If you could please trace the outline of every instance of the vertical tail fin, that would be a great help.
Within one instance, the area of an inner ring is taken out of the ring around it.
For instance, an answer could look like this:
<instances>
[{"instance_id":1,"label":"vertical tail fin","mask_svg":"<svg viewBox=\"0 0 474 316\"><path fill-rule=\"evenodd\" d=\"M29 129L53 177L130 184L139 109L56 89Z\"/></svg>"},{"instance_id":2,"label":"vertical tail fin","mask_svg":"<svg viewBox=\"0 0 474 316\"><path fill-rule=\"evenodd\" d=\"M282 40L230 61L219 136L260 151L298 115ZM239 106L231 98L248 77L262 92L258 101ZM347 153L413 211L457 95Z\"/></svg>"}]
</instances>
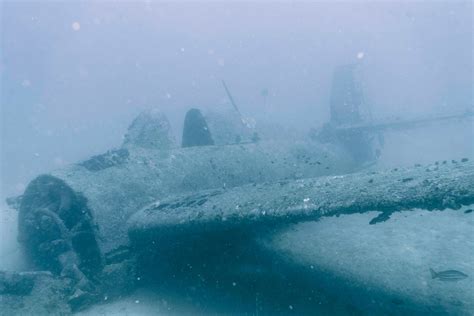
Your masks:
<instances>
[{"instance_id":1,"label":"vertical tail fin","mask_svg":"<svg viewBox=\"0 0 474 316\"><path fill-rule=\"evenodd\" d=\"M435 279L437 277L437 273L431 268L430 267L430 271L432 279Z\"/></svg>"},{"instance_id":2,"label":"vertical tail fin","mask_svg":"<svg viewBox=\"0 0 474 316\"><path fill-rule=\"evenodd\" d=\"M362 120L360 112L361 108L363 105L363 92L361 87L355 76L355 65L353 64L338 66L334 72L331 90L330 101L330 108L331 122L335 125L352 125L358 123Z\"/></svg>"}]
</instances>

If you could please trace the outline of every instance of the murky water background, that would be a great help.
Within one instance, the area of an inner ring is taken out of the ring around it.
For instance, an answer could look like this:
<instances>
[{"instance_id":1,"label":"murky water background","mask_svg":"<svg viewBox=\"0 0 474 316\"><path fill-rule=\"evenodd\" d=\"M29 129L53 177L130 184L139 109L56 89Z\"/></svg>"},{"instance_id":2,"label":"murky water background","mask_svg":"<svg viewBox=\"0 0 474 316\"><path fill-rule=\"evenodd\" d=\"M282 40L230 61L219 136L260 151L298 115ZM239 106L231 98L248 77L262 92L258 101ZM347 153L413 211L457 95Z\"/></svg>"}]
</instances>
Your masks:
<instances>
[{"instance_id":1,"label":"murky water background","mask_svg":"<svg viewBox=\"0 0 474 316\"><path fill-rule=\"evenodd\" d=\"M225 3L197 2L97 2L5 1L0 4L1 16L1 154L0 198L20 195L34 177L119 147L129 124L144 109L156 108L168 117L173 137L181 144L185 113L191 108L203 109L217 145L225 144L232 126L215 119L223 116L233 122L243 122L240 139L233 136L232 142L293 141L320 130L331 118L331 92L333 73L341 65L354 64L360 72L358 80L364 92L363 122L397 122L420 118L463 114L473 110L472 51L472 5L471 1L447 2L280 2L260 1ZM474 283L473 204L454 210L437 211L415 210L394 213L389 220L369 226L377 211L322 219L262 231L205 240L202 244L189 242L150 258L144 258L137 264L136 287L115 299L102 292L99 302L77 313L81 315L156 315L225 314L265 315L283 314L360 315L387 314L471 314L474 309ZM383 144L375 162L364 166L373 171L468 158L474 160L473 121L469 118L434 122L415 128L385 130L378 142ZM0 271L26 271L34 268L27 262L18 242L18 212L2 202L0 212ZM454 283L431 278L430 267L436 271L456 269L469 277ZM198 169L188 180L190 189L199 175ZM256 136L245 129L256 127L263 131ZM229 91L225 91L222 80L226 81Z\"/></svg>"}]
</instances>

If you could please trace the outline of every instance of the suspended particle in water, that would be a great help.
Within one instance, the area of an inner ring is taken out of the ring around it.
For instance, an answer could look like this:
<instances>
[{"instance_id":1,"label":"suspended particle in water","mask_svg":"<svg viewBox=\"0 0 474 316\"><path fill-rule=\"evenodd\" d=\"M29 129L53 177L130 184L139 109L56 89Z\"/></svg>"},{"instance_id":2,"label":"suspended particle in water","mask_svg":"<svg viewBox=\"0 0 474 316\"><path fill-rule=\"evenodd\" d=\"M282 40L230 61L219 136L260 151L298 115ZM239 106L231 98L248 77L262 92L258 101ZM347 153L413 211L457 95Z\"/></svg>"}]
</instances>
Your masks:
<instances>
[{"instance_id":1,"label":"suspended particle in water","mask_svg":"<svg viewBox=\"0 0 474 316\"><path fill-rule=\"evenodd\" d=\"M81 27L79 22L75 21L77 22L73 22L71 26L74 31L79 31Z\"/></svg>"},{"instance_id":2,"label":"suspended particle in water","mask_svg":"<svg viewBox=\"0 0 474 316\"><path fill-rule=\"evenodd\" d=\"M360 52L357 54L357 58L360 59L364 58L365 55L364 52L360 51L362 52Z\"/></svg>"}]
</instances>

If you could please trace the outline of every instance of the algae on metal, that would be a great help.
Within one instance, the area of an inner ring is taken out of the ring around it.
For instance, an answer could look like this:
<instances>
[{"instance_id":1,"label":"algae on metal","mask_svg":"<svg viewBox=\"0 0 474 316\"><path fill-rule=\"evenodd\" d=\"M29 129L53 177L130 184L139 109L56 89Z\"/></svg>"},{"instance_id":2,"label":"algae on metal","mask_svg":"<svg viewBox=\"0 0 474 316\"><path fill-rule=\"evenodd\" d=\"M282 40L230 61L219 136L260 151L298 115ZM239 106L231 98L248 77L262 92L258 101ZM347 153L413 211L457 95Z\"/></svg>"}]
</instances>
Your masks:
<instances>
[{"instance_id":1,"label":"algae on metal","mask_svg":"<svg viewBox=\"0 0 474 316\"><path fill-rule=\"evenodd\" d=\"M420 207L430 210L456 209L462 206L474 203L474 163L466 161L461 163L453 163L424 167L420 166L376 172L362 172L345 175L247 185L231 189L209 190L205 192L159 200L133 215L129 221L130 236L138 236L153 231L163 234L191 229L215 227L222 229L248 225L279 223L285 224L317 219L322 216L328 216L367 212L377 210L388 216L393 212Z\"/></svg>"}]
</instances>

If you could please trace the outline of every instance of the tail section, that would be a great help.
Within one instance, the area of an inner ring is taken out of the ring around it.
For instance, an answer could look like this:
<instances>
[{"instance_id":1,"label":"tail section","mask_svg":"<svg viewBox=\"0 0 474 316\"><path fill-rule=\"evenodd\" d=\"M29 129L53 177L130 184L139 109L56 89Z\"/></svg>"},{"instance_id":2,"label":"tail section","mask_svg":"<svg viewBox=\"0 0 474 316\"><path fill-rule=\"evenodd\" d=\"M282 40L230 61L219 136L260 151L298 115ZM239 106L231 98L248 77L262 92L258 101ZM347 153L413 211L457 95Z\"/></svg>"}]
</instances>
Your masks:
<instances>
[{"instance_id":1,"label":"tail section","mask_svg":"<svg viewBox=\"0 0 474 316\"><path fill-rule=\"evenodd\" d=\"M355 71L356 65L352 64L337 67L334 72L331 90L330 103L330 116L331 123L337 126L344 125L353 125L361 122L362 119L360 111L362 106L364 105L363 92L359 82L356 80Z\"/></svg>"},{"instance_id":2,"label":"tail section","mask_svg":"<svg viewBox=\"0 0 474 316\"><path fill-rule=\"evenodd\" d=\"M373 163L378 157L381 154L375 151L381 147L374 134L352 128L362 124L370 118L370 112L366 101L360 76L358 74L358 68L356 64L341 65L335 69L332 82L330 98L330 127L337 129L335 134L329 136L338 141L350 152L356 162L363 165ZM368 112L364 115L363 111Z\"/></svg>"},{"instance_id":3,"label":"tail section","mask_svg":"<svg viewBox=\"0 0 474 316\"><path fill-rule=\"evenodd\" d=\"M430 270L430 271L432 279L438 278L437 277L438 275L437 274L431 267Z\"/></svg>"}]
</instances>

